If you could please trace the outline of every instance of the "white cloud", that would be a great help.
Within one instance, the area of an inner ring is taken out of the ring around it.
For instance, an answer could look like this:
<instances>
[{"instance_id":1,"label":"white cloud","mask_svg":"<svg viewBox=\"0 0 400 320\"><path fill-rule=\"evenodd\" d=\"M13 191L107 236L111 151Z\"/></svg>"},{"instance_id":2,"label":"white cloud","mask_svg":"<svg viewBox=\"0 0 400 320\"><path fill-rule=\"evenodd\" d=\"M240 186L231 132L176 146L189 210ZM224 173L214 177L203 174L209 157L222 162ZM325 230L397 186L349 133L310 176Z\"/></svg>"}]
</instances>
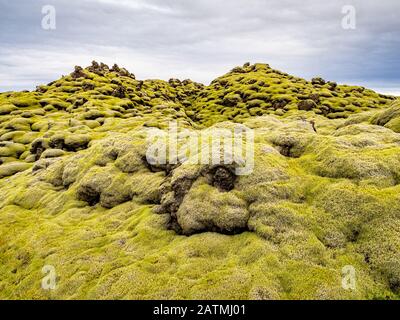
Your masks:
<instances>
[{"instance_id":1,"label":"white cloud","mask_svg":"<svg viewBox=\"0 0 400 320\"><path fill-rule=\"evenodd\" d=\"M159 13L168 14L173 13L172 9L165 6L153 4L149 3L149 1L137 0L84 0L86 1L93 2L97 2L98 5L105 4L121 7L124 9L141 10L147 10L154 11Z\"/></svg>"},{"instance_id":2,"label":"white cloud","mask_svg":"<svg viewBox=\"0 0 400 320\"><path fill-rule=\"evenodd\" d=\"M115 63L125 67L136 75L140 79L160 78L166 80L172 77L181 78L190 78L200 82L208 82L219 74L215 74L210 77L210 70L193 69L189 64L183 64L176 58L165 57L161 55L157 54L150 57L145 54L137 52L129 47L95 46L88 47L68 47L61 50L57 47L49 47L30 49L22 49L18 48L10 49L0 49L0 85L2 91L15 89L34 89L36 85L43 84L60 77L73 71L74 65L89 66L92 60L100 61L111 65ZM167 59L169 61L168 65L164 64Z\"/></svg>"}]
</instances>

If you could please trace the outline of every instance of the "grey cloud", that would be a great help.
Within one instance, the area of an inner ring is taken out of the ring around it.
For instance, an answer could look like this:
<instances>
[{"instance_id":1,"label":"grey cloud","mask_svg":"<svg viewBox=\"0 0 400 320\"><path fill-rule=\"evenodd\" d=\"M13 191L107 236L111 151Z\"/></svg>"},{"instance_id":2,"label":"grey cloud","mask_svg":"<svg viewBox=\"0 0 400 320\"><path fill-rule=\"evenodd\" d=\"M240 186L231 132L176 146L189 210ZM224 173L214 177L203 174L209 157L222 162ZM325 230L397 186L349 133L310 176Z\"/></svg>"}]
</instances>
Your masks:
<instances>
[{"instance_id":1,"label":"grey cloud","mask_svg":"<svg viewBox=\"0 0 400 320\"><path fill-rule=\"evenodd\" d=\"M205 0L188 1L184 0L86 0L73 2L65 0L51 1L47 0L10 2L5 0L0 0L0 26L2 31L0 37L0 90L32 88L39 83L50 81L70 71L75 64L88 65L93 58L125 66L141 78L163 78L176 77L187 78L206 83L237 65L247 61L270 63L272 67L307 78L317 75L340 82L359 83L393 91L400 87L400 59L398 54L400 47L400 22L396 13L400 12L400 2L396 0L341 0L326 2L315 0L298 1L294 0L233 0L229 1ZM53 31L41 30L41 7L46 4L55 5L57 12L57 29ZM346 4L354 5L357 10L357 30L343 30L341 26L342 6Z\"/></svg>"}]
</instances>

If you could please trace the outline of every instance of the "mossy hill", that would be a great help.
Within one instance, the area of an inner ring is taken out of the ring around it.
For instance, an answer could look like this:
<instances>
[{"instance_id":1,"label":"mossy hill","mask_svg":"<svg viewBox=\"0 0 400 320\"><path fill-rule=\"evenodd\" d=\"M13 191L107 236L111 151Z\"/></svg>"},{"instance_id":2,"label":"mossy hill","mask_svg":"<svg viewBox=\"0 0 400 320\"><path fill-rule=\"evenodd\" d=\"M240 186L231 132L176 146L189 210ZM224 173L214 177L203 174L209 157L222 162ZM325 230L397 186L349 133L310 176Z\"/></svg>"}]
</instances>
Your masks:
<instances>
[{"instance_id":1,"label":"mossy hill","mask_svg":"<svg viewBox=\"0 0 400 320\"><path fill-rule=\"evenodd\" d=\"M244 65L215 80L208 86L188 80L138 80L126 69L94 62L87 68L76 67L72 73L31 92L4 92L0 97L0 299L396 299L400 298L400 102L394 97L383 95L362 87L341 85L318 78L308 81L272 69L266 64ZM254 172L245 176L234 176L234 166L193 165L189 161L170 166L155 166L146 162L147 132L166 129L171 120L177 120L182 128L211 135L215 128L233 128L244 125L255 131ZM53 265L57 274L57 287L54 291L41 289L44 265ZM356 287L349 291L342 287L342 269L350 265L356 270Z\"/></svg>"}]
</instances>

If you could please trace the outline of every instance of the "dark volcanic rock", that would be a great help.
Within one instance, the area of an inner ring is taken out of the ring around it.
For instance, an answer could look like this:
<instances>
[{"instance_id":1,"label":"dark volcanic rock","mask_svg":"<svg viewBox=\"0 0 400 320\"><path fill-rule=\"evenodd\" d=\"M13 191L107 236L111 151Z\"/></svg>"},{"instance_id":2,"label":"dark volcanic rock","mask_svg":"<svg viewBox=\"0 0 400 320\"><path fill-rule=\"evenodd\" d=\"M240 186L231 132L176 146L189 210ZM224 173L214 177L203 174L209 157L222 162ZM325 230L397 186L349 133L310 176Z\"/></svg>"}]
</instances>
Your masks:
<instances>
[{"instance_id":1,"label":"dark volcanic rock","mask_svg":"<svg viewBox=\"0 0 400 320\"><path fill-rule=\"evenodd\" d=\"M299 102L298 107L299 110L302 110L309 111L317 107L317 105L314 100L309 99L307 100L306 100Z\"/></svg>"},{"instance_id":2,"label":"dark volcanic rock","mask_svg":"<svg viewBox=\"0 0 400 320\"><path fill-rule=\"evenodd\" d=\"M234 184L236 177L237 176L228 169L224 167L218 167L215 171L213 175L213 179L212 184L216 187L221 191L229 191L233 189L234 188Z\"/></svg>"},{"instance_id":3,"label":"dark volcanic rock","mask_svg":"<svg viewBox=\"0 0 400 320\"><path fill-rule=\"evenodd\" d=\"M71 74L72 78L76 79L79 78L86 78L86 74L84 73L83 68L79 66L75 66L74 70Z\"/></svg>"}]
</instances>

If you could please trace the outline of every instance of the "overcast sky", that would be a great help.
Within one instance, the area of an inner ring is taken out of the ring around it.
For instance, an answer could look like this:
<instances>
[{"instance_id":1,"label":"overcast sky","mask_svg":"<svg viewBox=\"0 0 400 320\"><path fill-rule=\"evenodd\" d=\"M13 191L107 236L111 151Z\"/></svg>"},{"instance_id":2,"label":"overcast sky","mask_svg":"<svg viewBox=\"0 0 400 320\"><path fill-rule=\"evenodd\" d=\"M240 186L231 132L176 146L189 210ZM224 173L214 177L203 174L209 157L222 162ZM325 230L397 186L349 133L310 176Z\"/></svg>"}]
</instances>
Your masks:
<instances>
[{"instance_id":1,"label":"overcast sky","mask_svg":"<svg viewBox=\"0 0 400 320\"><path fill-rule=\"evenodd\" d=\"M400 94L400 0L339 0L335 1L307 0L81 0L20 0L16 1L0 0L0 91L34 89L36 85L47 83L71 72L75 65L88 66L92 60L101 61L111 65L115 63L125 67L141 79L153 78L168 79L172 77L187 78L207 84L213 79L246 62L267 62L274 68L309 79L317 75L341 83L360 84L382 92ZM42 9L43 5L52 5L56 10L56 30L46 30L42 29ZM343 5L353 5L356 10L356 29L342 29Z\"/></svg>"}]
</instances>

